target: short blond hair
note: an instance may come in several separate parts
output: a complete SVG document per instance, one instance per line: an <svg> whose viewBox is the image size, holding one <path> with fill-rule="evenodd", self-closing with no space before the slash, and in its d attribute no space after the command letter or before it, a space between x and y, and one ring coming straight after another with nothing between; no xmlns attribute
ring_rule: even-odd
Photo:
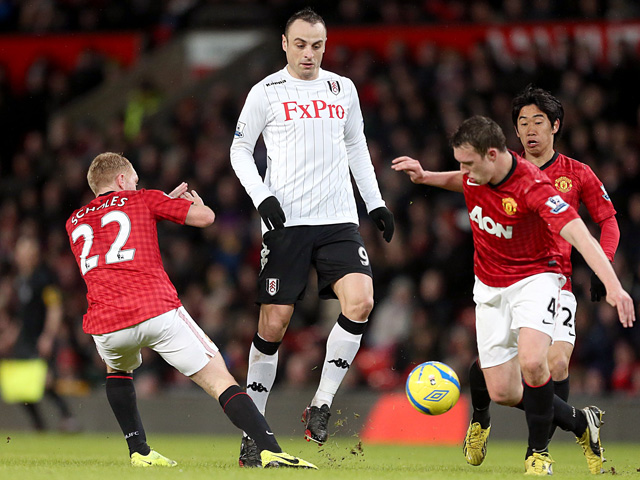
<svg viewBox="0 0 640 480"><path fill-rule="evenodd" d="M100 189L111 184L119 174L128 172L133 167L130 161L120 154L109 152L105 152L95 157L90 166L87 175L87 179L92 192L97 195Z"/></svg>

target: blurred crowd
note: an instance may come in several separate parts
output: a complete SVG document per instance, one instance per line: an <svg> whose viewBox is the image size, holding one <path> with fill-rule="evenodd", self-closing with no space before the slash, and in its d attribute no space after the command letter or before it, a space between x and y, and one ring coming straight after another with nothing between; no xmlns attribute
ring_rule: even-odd
<svg viewBox="0 0 640 480"><path fill-rule="evenodd" d="M175 31L189 28L254 26L259 25L280 28L293 11L310 6L322 14L329 25L456 23L464 22L479 23L537 21L565 19L596 19L621 20L638 17L640 8L635 0L538 0L527 2L523 0L340 0L328 3L320 0L237 0L233 2L226 0L41 0L0 0L0 31L38 33L53 32L144 29L160 40Z"/></svg>
<svg viewBox="0 0 640 480"><path fill-rule="evenodd" d="M396 237L388 245L362 209L360 229L373 265L376 304L361 349L345 381L351 386L386 390L400 387L413 364L436 359L452 365L465 383L468 367L475 356L472 245L468 220L462 195L412 184L405 175L391 171L390 161L401 154L415 157L429 170L456 169L446 138L464 118L477 113L490 116L503 126L511 149L522 150L511 124L510 99L530 82L549 90L563 102L566 114L562 137L556 141L556 149L591 166L606 186L618 213L621 238L614 265L625 287L640 306L640 134L640 110L635 90L640 78L640 54L621 44L616 62L602 63L588 51L570 42L553 56L536 51L525 57L505 58L488 45L478 44L469 56L427 44L413 48L397 44L384 59L368 49L353 50L330 44L322 67L351 77L358 89L365 119L365 130L381 190L397 221ZM160 122L144 123L135 137L126 134L124 112L102 131L89 122L71 124L56 112L64 95L51 84L73 84L74 73L39 68L39 84L47 86L40 122L12 124L11 110L2 110L3 102L32 101L33 95L19 96L0 75L0 122L16 129L1 145L0 236L0 357L10 355L7 333L15 329L17 271L13 257L17 240L25 236L38 238L46 265L57 278L65 312L54 360L62 393L81 394L102 383L105 373L90 336L81 331L82 316L86 310L85 289L63 227L69 214L92 199L85 175L93 156L104 151L123 152L133 163L140 177L139 187L170 191L181 181L187 181L217 213L215 225L203 230L161 224L159 234L165 267L186 308L221 349L232 373L243 383L251 339L256 330L258 309L254 302L261 245L259 217L229 165L229 148L238 115L251 85L285 64L284 54L281 63L269 66L257 61L235 86L216 82L202 98L185 98ZM573 281L578 303L576 348L571 367L572 392L640 394L640 326L626 331L619 326L615 309L589 300L590 271L577 256ZM299 386L315 384L321 368L325 340L338 312L338 303L316 299L313 274L305 299L299 304L280 352L278 382ZM144 363L135 376L140 397L165 389L190 388L190 381L178 375L151 351L144 351ZM500 6L519 2L423 2L421 12L442 4L461 6L468 20L472 7L484 6L496 15ZM633 2L570 2L578 8L596 5L599 13L631 10ZM416 2L376 2L371 14L387 12L387 4L402 7ZM103 6L130 2L42 2L32 3ZM265 147L259 142L255 152L260 169L265 169ZM557 2L536 1L535 8L555 12ZM219 2L168 2L162 5L215 5ZM364 1L342 0L341 8L363 7ZM22 2L0 2L18 8Z"/></svg>

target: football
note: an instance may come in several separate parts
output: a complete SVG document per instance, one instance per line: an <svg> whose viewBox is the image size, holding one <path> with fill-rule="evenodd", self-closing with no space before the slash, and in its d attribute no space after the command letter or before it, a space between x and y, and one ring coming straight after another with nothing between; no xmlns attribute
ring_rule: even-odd
<svg viewBox="0 0 640 480"><path fill-rule="evenodd" d="M409 373L406 383L405 390L408 400L416 410L429 415L440 415L451 409L459 399L460 393L460 382L454 370L444 363L436 361L428 361L417 366Z"/></svg>

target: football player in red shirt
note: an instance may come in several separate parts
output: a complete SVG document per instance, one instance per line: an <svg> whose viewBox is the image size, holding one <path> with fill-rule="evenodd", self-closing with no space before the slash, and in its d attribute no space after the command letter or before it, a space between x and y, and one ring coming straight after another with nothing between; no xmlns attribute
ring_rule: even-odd
<svg viewBox="0 0 640 480"><path fill-rule="evenodd" d="M158 190L137 190L138 177L131 163L118 153L103 153L96 157L89 168L87 179L96 199L74 212L65 224L73 252L87 287L88 310L83 320L83 330L92 336L107 369L106 390L108 400L128 444L132 466L142 467L155 466L174 467L177 463L150 449L138 410L132 373L142 362L140 351L143 346L153 349L175 368L191 379L219 402L232 423L249 434L255 441L264 468L277 466L315 468L312 464L282 452L265 419L228 371L219 350L184 309L163 267L157 236L157 223L162 220L204 228L212 224L215 216L194 190L188 191L186 183L182 183L169 196Z"/></svg>
<svg viewBox="0 0 640 480"><path fill-rule="evenodd" d="M575 434L583 448L591 473L601 473L603 460L599 432L603 412L595 406L576 411L554 393L547 357L554 331L561 289L565 281L561 264L562 256L556 240L558 234L578 250L606 287L608 303L616 307L623 327L631 327L635 319L632 299L622 288L602 248L590 234L575 210L560 197L545 174L529 162L507 150L503 132L496 123L485 117L476 116L464 122L452 137L453 154L460 165L458 175L449 177L451 189L464 192L471 222L475 248L474 257L477 342L481 364L490 398L498 403L511 406L519 405L524 409L529 429L529 441L525 464L526 472L534 474L548 474L552 471L548 448L549 432L552 422ZM415 160L405 157L394 160L393 169L407 172L415 183L422 183L426 174Z"/></svg>
<svg viewBox="0 0 640 480"><path fill-rule="evenodd" d="M545 90L529 85L512 101L512 118L515 130L524 148L523 157L538 167L546 174L563 199L577 210L583 203L593 219L601 228L600 244L608 258L612 263L618 245L620 234L615 216L616 212L603 184L588 166L555 151L554 146L555 138L560 134L563 124L564 110L560 101ZM577 303L572 291L571 245L563 239L557 238L562 257L561 262L562 272L567 279L562 291L552 346L549 350L549 364L556 394L567 402L569 395L569 363L575 342L575 316ZM470 465L480 465L486 456L486 444L490 430L490 418L489 411L490 399L481 369L477 362L472 363L469 374L473 411L473 415L465 441L465 457ZM462 172L424 172L417 182L439 187L456 189ZM591 276L591 301L599 301L607 295L604 286L595 273ZM421 171L416 168L416 161L407 157L399 157L395 162L404 164L408 173L415 169L415 175ZM554 431L555 427L550 431L550 439Z"/></svg>

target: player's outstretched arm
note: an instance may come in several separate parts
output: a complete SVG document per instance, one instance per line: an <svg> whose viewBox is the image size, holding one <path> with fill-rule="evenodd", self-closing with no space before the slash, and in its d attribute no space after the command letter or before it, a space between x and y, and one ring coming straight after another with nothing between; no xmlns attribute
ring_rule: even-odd
<svg viewBox="0 0 640 480"><path fill-rule="evenodd" d="M209 207L205 205L202 199L195 190L191 190L191 192L186 191L180 195L180 197L189 200L193 202L188 211L185 223L187 225L203 228L212 224L215 219L215 214Z"/></svg>
<svg viewBox="0 0 640 480"><path fill-rule="evenodd" d="M567 223L561 230L560 235L578 250L592 269L604 283L607 292L606 299L607 303L617 308L620 322L625 327L632 327L635 320L635 314L633 301L629 295L622 287L618 278L609 261L597 240L591 235L583 221L578 218Z"/></svg>
<svg viewBox="0 0 640 480"><path fill-rule="evenodd" d="M453 191L463 192L462 181L462 172L458 171L438 172L425 171L422 167L419 161L407 156L401 156L392 160L392 170L405 172L410 178L413 183L427 185Z"/></svg>

